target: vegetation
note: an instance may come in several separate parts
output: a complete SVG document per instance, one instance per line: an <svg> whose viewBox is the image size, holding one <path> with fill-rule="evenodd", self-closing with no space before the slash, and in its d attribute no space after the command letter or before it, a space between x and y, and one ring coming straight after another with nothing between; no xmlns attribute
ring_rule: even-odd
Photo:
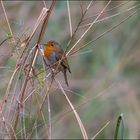
<svg viewBox="0 0 140 140"><path fill-rule="evenodd" d="M115 1L111 0L105 1L59 1L54 0L50 1L0 1L0 24L1 28L0 33L0 139L35 139L43 138L50 139L89 139L140 139L139 130L140 130L139 123L140 115L139 104L139 92L140 74L139 70L140 66L139 56L140 50L139 45L140 15L139 11L140 5L139 1ZM68 58L72 73L68 75L69 87L66 86L63 76L60 72L52 78L50 68L46 66L43 60L42 48L41 44L44 44L50 40L55 40L61 44Z"/></svg>

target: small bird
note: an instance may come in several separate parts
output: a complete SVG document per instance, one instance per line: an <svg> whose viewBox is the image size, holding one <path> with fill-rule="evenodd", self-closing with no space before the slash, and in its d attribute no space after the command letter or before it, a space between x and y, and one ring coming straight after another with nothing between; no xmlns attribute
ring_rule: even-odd
<svg viewBox="0 0 140 140"><path fill-rule="evenodd" d="M64 75L65 82L68 87L67 73L66 75L67 69L71 74L71 71L67 60L66 55L65 55L63 50L58 42L51 40L46 43L48 44L44 44L45 48L44 49L44 54L45 60L47 64L48 65L59 72L61 71Z"/></svg>

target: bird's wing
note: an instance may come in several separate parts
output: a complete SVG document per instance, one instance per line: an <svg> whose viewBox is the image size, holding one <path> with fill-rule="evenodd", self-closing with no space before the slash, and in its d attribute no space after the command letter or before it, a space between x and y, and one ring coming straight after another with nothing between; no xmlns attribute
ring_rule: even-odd
<svg viewBox="0 0 140 140"><path fill-rule="evenodd" d="M61 64L65 69L69 69L68 70L71 74L71 71L66 57L64 55L64 58L61 63ZM61 60L62 56L62 53L58 53L56 56L56 60L58 61Z"/></svg>

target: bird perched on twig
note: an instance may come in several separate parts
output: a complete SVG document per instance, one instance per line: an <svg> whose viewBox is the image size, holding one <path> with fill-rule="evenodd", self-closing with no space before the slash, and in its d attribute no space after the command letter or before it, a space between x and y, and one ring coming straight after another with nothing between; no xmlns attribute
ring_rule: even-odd
<svg viewBox="0 0 140 140"><path fill-rule="evenodd" d="M66 75L67 69L71 74L71 71L67 60L66 55L65 55L63 50L58 42L52 40L48 42L46 43L48 44L44 44L44 57L47 65L56 70L56 72L60 72L60 71L64 74L64 78L67 85L68 87L67 73Z"/></svg>

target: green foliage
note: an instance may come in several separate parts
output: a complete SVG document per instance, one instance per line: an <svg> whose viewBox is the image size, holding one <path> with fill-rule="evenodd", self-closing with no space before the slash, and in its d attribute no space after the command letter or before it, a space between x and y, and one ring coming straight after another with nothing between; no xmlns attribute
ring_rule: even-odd
<svg viewBox="0 0 140 140"><path fill-rule="evenodd" d="M124 23L120 25L113 31L108 33L79 52L73 56L69 56L72 74L68 74L70 87L63 86L71 101L76 108L87 131L91 138L107 120L112 122L111 125L98 135L97 138L102 139L107 139L111 138L118 139L127 138L135 136L135 138L139 139L138 129L139 127L139 97L140 90L139 86L140 82L140 63L139 59L140 49L139 45L140 43L139 38L140 24L139 22L140 16L139 12ZM21 123L19 123L19 132L24 125L27 133L32 131L34 124L41 125L33 133L32 138L43 138L47 131L43 125L48 124L47 101L44 103L43 114L45 117L45 123L42 118L42 114L36 115L42 102L44 98L45 94L42 90L48 84L45 79L47 72L44 71L43 65L40 56L37 64L35 63L34 69L36 74L33 78L35 84L34 87L27 87L25 96L32 100L27 100L27 105L24 110L31 113L31 119L28 114L30 113L20 114ZM54 138L62 139L62 135L66 138L82 138L79 128L72 111L64 112L70 109L66 101L56 83L55 81L51 91L51 100L52 124L53 128L52 131ZM29 28L28 35L25 31L25 36L29 36L32 30L38 16L43 6L43 2L18 2L14 4L7 0L6 7L8 16L11 24L11 18L15 21L23 20L24 22L21 28L15 24L13 29L14 36L19 36L24 33L24 28ZM55 8L51 16L46 29L46 33L43 42L45 43L50 39L58 41L65 50L67 42L70 38L69 27L69 22L67 10L67 1L57 1ZM126 17L132 13L130 11L97 23L96 23L82 40L75 48L78 48L97 37L120 22ZM70 5L72 25L73 33L76 27L82 13L81 11L85 9L89 2L90 1L69 1ZM5 79L0 81L0 103L5 92L7 85L18 60L17 57L12 57L10 56L5 66L11 69L3 71L0 76L6 75ZM138 3L139 5L139 1L136 2L132 1L113 10L109 10L122 2L116 1L112 1L106 12L99 18L101 19L122 12ZM86 14L85 19L91 16L91 20L84 21L81 25L85 25L85 24L93 21L96 17L92 17L94 15L103 8L103 5L107 2L96 1ZM22 79L24 79L26 75L25 70L21 70L18 79L14 79L12 83L12 89L10 92L11 97L15 91L15 95L16 103L21 91L18 91L24 87L14 87L14 83L20 82L22 86ZM70 47L80 38L83 33L89 26L83 28L79 28ZM39 30L41 26L39 26L32 41L28 47L31 49L38 39ZM122 112L125 116L125 130L123 130L123 120L122 116L118 116L118 121L116 126L116 116ZM11 104L7 108L6 112L8 112L10 107L14 106L11 110L16 114L18 112L11 99ZM14 38L10 32L5 32L8 39ZM56 77L61 81L63 78L59 73ZM23 134L23 131L16 136L20 139ZM5 19L1 25L3 30L5 27ZM92 52L79 55L78 53L83 53L88 50ZM6 55L0 49L0 56ZM37 89L30 97L30 91ZM32 105L31 111L29 111L29 103L33 104ZM48 7L51 1L46 1ZM8 52L9 46L1 48L7 49ZM0 31L2 40L3 32ZM12 122L15 119L11 118ZM84 100L86 103L82 104ZM3 116L6 117L7 113ZM1 124L3 130L3 123L2 125Z"/></svg>
<svg viewBox="0 0 140 140"><path fill-rule="evenodd" d="M45 85L45 79L46 71L45 73L44 69L40 69L40 74L38 74L37 79L39 83L39 88L42 89Z"/></svg>
<svg viewBox="0 0 140 140"><path fill-rule="evenodd" d="M119 114L121 115L118 117L115 133L114 138L115 140L118 139L123 139L124 131L124 127L123 118L123 114ZM120 127L122 126L122 130ZM120 138L119 136L120 133ZM123 125L121 125L121 124L122 124Z"/></svg>
<svg viewBox="0 0 140 140"><path fill-rule="evenodd" d="M10 39L13 37L11 32L8 32L7 34L7 38Z"/></svg>

